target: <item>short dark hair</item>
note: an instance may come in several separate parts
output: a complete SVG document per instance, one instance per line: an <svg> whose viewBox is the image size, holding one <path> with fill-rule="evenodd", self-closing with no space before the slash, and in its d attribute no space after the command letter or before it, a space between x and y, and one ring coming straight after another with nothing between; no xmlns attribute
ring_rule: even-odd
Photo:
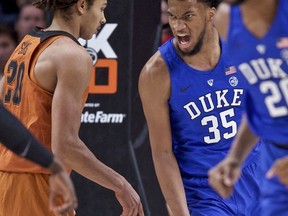
<svg viewBox="0 0 288 216"><path fill-rule="evenodd" d="M223 1L221 0L199 0L197 1L202 2L206 4L210 7L214 7L217 8L220 3Z"/></svg>
<svg viewBox="0 0 288 216"><path fill-rule="evenodd" d="M60 9L64 9L64 10L69 8L73 5L79 1L77 0L38 0L33 3L36 7L45 11L49 11L51 9L56 9L54 10ZM95 0L84 0L88 3L88 7L92 6Z"/></svg>
<svg viewBox="0 0 288 216"><path fill-rule="evenodd" d="M0 23L0 35L6 35L10 37L15 43L16 44L18 44L18 36L16 31L11 27Z"/></svg>
<svg viewBox="0 0 288 216"><path fill-rule="evenodd" d="M212 8L213 7L217 8L218 6L223 0L195 0L198 2L206 4L207 6ZM180 0L182 1L184 0Z"/></svg>
<svg viewBox="0 0 288 216"><path fill-rule="evenodd" d="M54 14L54 12L57 10L61 10L63 18L67 21L67 20L71 19L71 13L72 15L71 6L72 6L78 2L78 0L38 0L32 4L34 5L38 8L45 11L46 12L50 13L50 22ZM85 0L88 4L88 9L93 5L95 0Z"/></svg>

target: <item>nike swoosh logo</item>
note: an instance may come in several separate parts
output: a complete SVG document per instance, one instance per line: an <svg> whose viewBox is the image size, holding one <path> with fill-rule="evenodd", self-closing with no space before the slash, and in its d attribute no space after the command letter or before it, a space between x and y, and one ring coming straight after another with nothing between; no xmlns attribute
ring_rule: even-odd
<svg viewBox="0 0 288 216"><path fill-rule="evenodd" d="M189 85L184 88L180 89L180 92L184 92L189 89L192 85L191 83L190 85Z"/></svg>

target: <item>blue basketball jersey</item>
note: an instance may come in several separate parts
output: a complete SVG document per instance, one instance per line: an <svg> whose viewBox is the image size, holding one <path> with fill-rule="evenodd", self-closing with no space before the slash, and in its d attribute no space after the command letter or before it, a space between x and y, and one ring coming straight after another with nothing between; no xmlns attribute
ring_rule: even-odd
<svg viewBox="0 0 288 216"><path fill-rule="evenodd" d="M273 22L269 30L264 37L259 39L252 34L245 26L241 14L240 6L231 6L231 12L230 23L227 40L223 47L232 58L233 64L237 65L237 70L240 71L249 86L247 90L246 110L250 127L254 132L265 140L277 143L288 143L288 79L287 75L288 71L288 0L279 0L278 10Z"/></svg>
<svg viewBox="0 0 288 216"><path fill-rule="evenodd" d="M167 65L170 74L171 86L171 95L169 101L171 129L172 133L173 150L179 165L180 171L183 178L198 177L207 177L207 171L225 157L236 134L241 119L242 111L244 110L243 103L245 93L243 89L243 78L234 66L227 60L225 51L222 53L218 63L215 68L209 71L200 71L191 67L184 62L177 53L173 45L173 37L159 48L159 50Z"/></svg>

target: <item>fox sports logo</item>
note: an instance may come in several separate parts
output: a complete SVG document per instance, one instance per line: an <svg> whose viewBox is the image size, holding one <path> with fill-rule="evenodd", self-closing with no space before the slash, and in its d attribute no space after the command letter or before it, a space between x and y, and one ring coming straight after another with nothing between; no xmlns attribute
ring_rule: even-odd
<svg viewBox="0 0 288 216"><path fill-rule="evenodd" d="M97 53L94 49L90 47L86 47L87 52L88 52L91 57L93 61L93 65L97 62L98 56L97 58Z"/></svg>

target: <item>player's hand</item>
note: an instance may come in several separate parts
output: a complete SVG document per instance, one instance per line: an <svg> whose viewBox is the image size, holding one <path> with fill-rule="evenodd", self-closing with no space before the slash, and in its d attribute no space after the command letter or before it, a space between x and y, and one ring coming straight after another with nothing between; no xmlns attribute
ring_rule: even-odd
<svg viewBox="0 0 288 216"><path fill-rule="evenodd" d="M50 177L49 181L50 189L49 200L50 209L58 215L65 215L69 213L72 213L77 206L77 200L73 184L66 170L60 161L55 157L54 156L54 160L49 168L51 170L52 174ZM58 201L61 196L63 200L63 205L59 205L59 203L57 203L57 199Z"/></svg>
<svg viewBox="0 0 288 216"><path fill-rule="evenodd" d="M235 159L227 157L214 167L209 170L208 175L209 179L209 183L216 192L220 194L223 198L227 198L231 196L233 192L235 182L237 181L241 173L241 165L239 161Z"/></svg>
<svg viewBox="0 0 288 216"><path fill-rule="evenodd" d="M142 205L139 196L129 183L124 179L123 186L122 190L120 191L115 192L116 197L122 207L123 211L121 215L122 216L144 216L144 213Z"/></svg>
<svg viewBox="0 0 288 216"><path fill-rule="evenodd" d="M288 156L281 158L275 161L274 163L268 172L267 171L266 177L270 179L271 178L276 176L278 177L280 182L287 186L288 186Z"/></svg>

